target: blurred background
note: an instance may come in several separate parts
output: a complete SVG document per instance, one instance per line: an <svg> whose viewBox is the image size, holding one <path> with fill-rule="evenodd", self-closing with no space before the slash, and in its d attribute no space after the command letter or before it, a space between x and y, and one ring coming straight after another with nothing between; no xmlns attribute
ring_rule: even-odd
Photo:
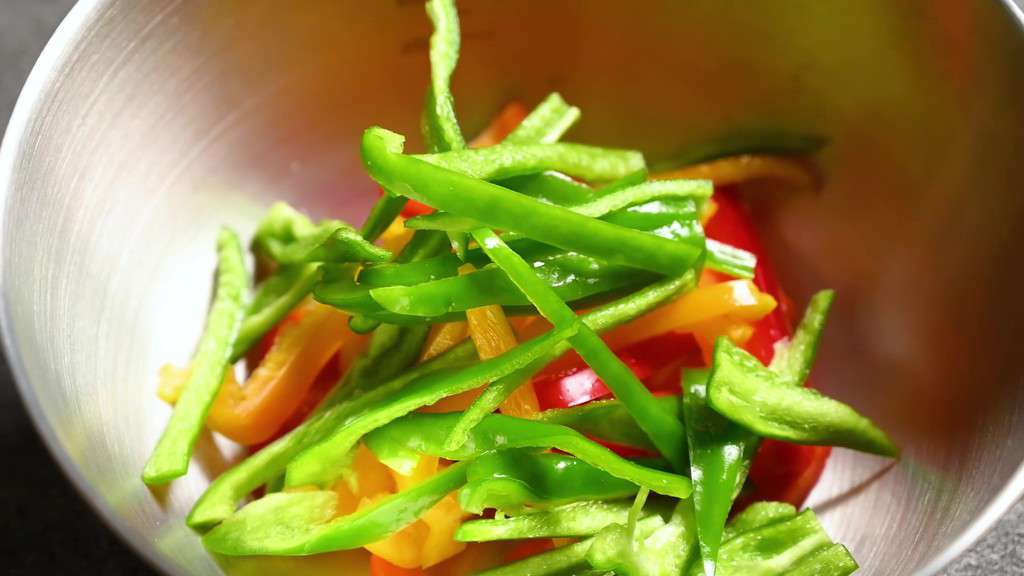
<svg viewBox="0 0 1024 576"><path fill-rule="evenodd" d="M0 357L0 453L5 456L9 469L0 478L1 517L12 529L13 538L0 539L0 550L6 574L68 574L72 573L149 574L154 573L106 528L67 482L36 434L21 404L5 362ZM74 0L0 0L0 134L4 130L22 85L43 46L65 14L75 4ZM1022 574L1024 568L1024 504L1019 504L987 536L945 572L947 576Z"/></svg>

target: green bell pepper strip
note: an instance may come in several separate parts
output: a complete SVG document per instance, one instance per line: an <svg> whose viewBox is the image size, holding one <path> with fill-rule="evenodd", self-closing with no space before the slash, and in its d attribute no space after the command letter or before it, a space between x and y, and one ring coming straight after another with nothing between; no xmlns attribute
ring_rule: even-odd
<svg viewBox="0 0 1024 576"><path fill-rule="evenodd" d="M708 402L712 409L732 421L760 436L801 444L840 446L888 457L898 457L899 450L889 437L869 420L845 404L824 396L815 390L791 385L789 380L764 367L757 359L725 338L719 338L715 345L713 370L708 385Z"/></svg>
<svg viewBox="0 0 1024 576"><path fill-rule="evenodd" d="M191 455L208 413L219 391L229 364L233 344L244 314L244 301L248 287L248 278L241 245L236 234L229 229L221 229L217 240L218 258L217 285L205 328L192 362L192 372L185 384L182 393L162 434L142 473L143 482L150 485L164 484L187 473Z"/></svg>
<svg viewBox="0 0 1024 576"><path fill-rule="evenodd" d="M593 543L593 537L576 543L560 547L544 553L531 556L521 560L479 573L477 576L580 576L590 574L589 565L586 560L587 553Z"/></svg>
<svg viewBox="0 0 1024 576"><path fill-rule="evenodd" d="M543 173L520 176L496 181L498 185L513 190L542 202L562 206L569 206L586 202L594 197L595 192L592 188L558 172L549 171Z"/></svg>
<svg viewBox="0 0 1024 576"><path fill-rule="evenodd" d="M270 494L246 506L205 535L202 540L207 549L217 554L233 556L252 555L275 555L298 556L352 549L380 540L412 523L444 497L461 486L465 482L466 463L459 463L448 467L430 478L410 488L389 496L370 506L336 519L337 494L332 491Z"/></svg>
<svg viewBox="0 0 1024 576"><path fill-rule="evenodd" d="M652 310L696 286L697 275L692 271L677 278L670 278L653 284L628 296L587 313L580 317L584 324L592 330L600 332L616 327ZM569 342L563 342L551 350L547 356L531 366L491 383L462 415L446 442L446 448L455 449L467 440L470 430L487 415L495 411L503 401L544 367L569 349Z"/></svg>
<svg viewBox="0 0 1024 576"><path fill-rule="evenodd" d="M450 81L458 60L461 40L458 14L454 0L428 0L426 7L427 13L433 24L434 30L430 40L431 83L427 95L423 118L423 132L433 151L459 150L465 148L465 141L459 126L454 107L454 100L450 88Z"/></svg>
<svg viewBox="0 0 1024 576"><path fill-rule="evenodd" d="M684 243L672 241L642 232L623 228L603 221L582 216L564 208L543 203L499 186L438 167L401 153L403 139L400 135L378 128L371 128L364 134L362 150L364 162L371 176L380 183L437 209L476 219L489 227L522 233L538 241L624 265L645 269L668 275L678 275L696 265L704 251Z"/></svg>
<svg viewBox="0 0 1024 576"><path fill-rule="evenodd" d="M461 415L456 412L443 414L418 413L410 414L368 434L365 439L366 444L383 464L399 469L407 466L422 454L456 460L475 458L485 452L518 448L559 449L611 475L668 496L687 498L691 492L690 480L683 476L646 467L625 459L568 427L542 422L495 414L488 415L470 431L469 439L454 451L446 448L445 441ZM535 339L519 346L529 346Z"/></svg>
<svg viewBox="0 0 1024 576"><path fill-rule="evenodd" d="M709 407L707 401L708 370L685 370L683 379L682 411L687 433L691 477L695 479L693 500L696 518L696 525L704 573L708 576L713 576L726 522L734 500L745 482L753 456L759 443L757 436L724 418Z"/></svg>
<svg viewBox="0 0 1024 576"><path fill-rule="evenodd" d="M388 261L393 257L390 252L365 240L357 231L347 224L338 220L327 220L319 224L314 232L301 235L286 245L268 244L270 256L280 264L299 264L313 262L356 263L371 262L375 263Z"/></svg>
<svg viewBox="0 0 1024 576"><path fill-rule="evenodd" d="M817 353L825 323L833 302L835 294L833 290L824 290L815 294L810 300L800 324L793 337L783 345L777 348L770 364L770 370L789 379L796 385L801 385L808 377Z"/></svg>
<svg viewBox="0 0 1024 576"><path fill-rule="evenodd" d="M460 526L455 535L456 540L466 542L478 542L542 538L580 537L595 535L610 524L626 524L632 504L629 500L610 501L585 501L568 504L554 508L527 513L503 519L483 519L467 521Z"/></svg>
<svg viewBox="0 0 1024 576"><path fill-rule="evenodd" d="M311 484L324 485L334 480L343 471L345 457L364 435L419 408L433 404L443 398L471 390L528 365L541 356L553 345L575 333L582 323L556 328L497 357L457 370L446 370L430 373L411 382L401 390L374 404L369 404L342 423L330 436L299 454L287 467L286 486L302 486Z"/></svg>
<svg viewBox="0 0 1024 576"><path fill-rule="evenodd" d="M376 241L388 228L400 214L407 202L406 198L388 193L384 193L375 203L360 230L361 235L370 242Z"/></svg>
<svg viewBox="0 0 1024 576"><path fill-rule="evenodd" d="M789 503L764 501L753 503L733 518L726 526L723 535L723 541L727 541L732 538L745 532L794 518L797 514L796 508Z"/></svg>
<svg viewBox="0 0 1024 576"><path fill-rule="evenodd" d="M206 529L222 521L233 513L238 502L258 487L282 474L296 455L327 437L354 415L397 394L412 382L432 372L471 365L477 361L477 353L471 341L467 340L457 345L445 353L427 362L413 366L390 380L365 391L368 386L355 369L347 372L343 380L324 400L313 414L301 424L217 477L195 505L187 519L187 524L196 529Z"/></svg>
<svg viewBox="0 0 1024 576"><path fill-rule="evenodd" d="M499 180L521 175L539 173L552 170L589 181L605 181L618 179L631 172L644 168L644 158L638 151L602 148L580 144L555 142L548 144L500 144L484 148L457 150L432 154L421 154L414 157L430 164L474 178L485 180Z"/></svg>
<svg viewBox="0 0 1024 576"><path fill-rule="evenodd" d="M375 287L380 287L397 285L406 286L457 276L462 262L454 255L450 254L442 254L436 257L420 260L405 264L392 263L366 266L360 270L357 280L360 286Z"/></svg>
<svg viewBox="0 0 1024 576"><path fill-rule="evenodd" d="M824 575L837 576L845 576L856 572L859 567L855 560L848 550L842 544L834 544L817 551L803 558L786 572L786 576L820 576Z"/></svg>
<svg viewBox="0 0 1024 576"><path fill-rule="evenodd" d="M817 555L833 546L833 542L818 522L813 512L807 510L793 518L741 533L724 543L720 549L717 576L779 576L802 572L825 576L847 576L857 569L851 558L838 562L833 559L834 552L828 552L823 559ZM703 573L701 564L693 564L687 576L698 576ZM807 572L809 565L820 570Z"/></svg>
<svg viewBox="0 0 1024 576"><path fill-rule="evenodd" d="M232 364L240 359L272 328L276 325L309 293L320 277L318 264L305 264L292 266L281 266L258 286L255 296L249 305L234 342L231 357Z"/></svg>
<svg viewBox="0 0 1024 576"><path fill-rule="evenodd" d="M647 534L639 530L630 530L628 526L610 525L595 537L587 555L587 559L592 568L604 571L612 571L623 576L680 576L696 554L694 521L692 503L688 501L680 501L668 522Z"/></svg>
<svg viewBox="0 0 1024 576"><path fill-rule="evenodd" d="M711 374L704 370L691 370L684 373L683 416L686 425L691 471L694 482L694 499L699 541L705 574L712 576L715 572L719 548L725 536L723 530L733 502L744 484L755 452L760 441L757 435L717 413L708 403L708 381ZM797 345L789 347L789 357L784 361L773 361L770 372L794 387L802 385L813 361L832 297L831 292L823 292L813 297L792 340ZM715 354L712 374L719 369L719 361L729 357Z"/></svg>
<svg viewBox="0 0 1024 576"><path fill-rule="evenodd" d="M752 279L757 262L757 257L751 252L708 238L706 242L707 255L705 265L709 269L727 274L737 278Z"/></svg>
<svg viewBox="0 0 1024 576"><path fill-rule="evenodd" d="M635 484L619 479L576 458L552 453L538 453L534 450L503 450L490 454L483 455L474 461L467 474L467 483L459 493L461 509L474 514L480 514L486 509L496 509L504 512L517 511L527 506L543 507L585 500L591 501L621 498L635 494L638 488Z"/></svg>
<svg viewBox="0 0 1024 576"><path fill-rule="evenodd" d="M569 338L569 342L627 409L664 457L678 470L685 469L685 433L682 423L662 410L654 396L639 380L632 371L613 353L594 331L584 326L575 336ZM578 322L577 316L558 296L551 287L538 277L527 263L490 230L478 229L471 233L480 246L523 292L544 316L556 326L571 326Z"/></svg>
<svg viewBox="0 0 1024 576"><path fill-rule="evenodd" d="M254 247L272 257L275 252L295 241L302 236L317 232L317 227L308 217L284 202L275 202L257 226L252 242Z"/></svg>
<svg viewBox="0 0 1024 576"><path fill-rule="evenodd" d="M651 169L657 173L685 166L743 154L802 155L814 154L827 143L827 139L819 135L789 132L769 129L759 129L703 141L671 156L668 160L659 162Z"/></svg>
<svg viewBox="0 0 1024 576"><path fill-rule="evenodd" d="M502 142L508 144L530 144L539 143L543 144L556 142L579 120L581 113L580 109L565 102L561 95L556 92L548 95Z"/></svg>
<svg viewBox="0 0 1024 576"><path fill-rule="evenodd" d="M547 410L540 413L539 420L570 427L588 436L620 445L652 450L656 449L621 402L617 400L594 401L575 407ZM679 396L660 396L656 397L661 408L675 418L681 418Z"/></svg>

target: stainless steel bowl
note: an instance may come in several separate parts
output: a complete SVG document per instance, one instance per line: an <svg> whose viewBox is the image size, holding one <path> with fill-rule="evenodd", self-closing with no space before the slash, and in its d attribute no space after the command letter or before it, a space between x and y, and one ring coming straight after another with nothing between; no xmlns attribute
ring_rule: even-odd
<svg viewBox="0 0 1024 576"><path fill-rule="evenodd" d="M768 244L797 300L819 287L835 287L840 297L816 377L821 388L854 404L893 431L907 451L898 464L837 450L812 500L835 538L849 545L869 574L931 574L964 549L1018 497L1024 487L1024 396L1019 339L1023 311L1020 246L1024 244L1024 106L1024 39L1019 8L995 1L793 0L789 2L647 2L522 0L513 2L463 2L464 58L454 84L461 114L470 133L511 97L533 102L554 88L585 110L575 140L641 147L656 161L712 137L780 128L825 134L831 142L819 157L829 183L821 194L769 195L757 199ZM216 437L203 438L192 473L166 491L150 492L139 481L139 472L169 412L154 396L155 371L163 361L185 362L194 346L209 298L215 229L224 222L246 233L272 200L282 198L318 213L359 219L374 196L356 154L360 132L373 122L414 135L427 72L424 44L429 30L420 2L307 0L300 7L271 0L82 0L60 28L30 78L11 122L1 156L4 339L23 394L43 435L70 477L125 539L168 574L214 574L219 570L181 520L206 483L237 452ZM228 571L284 571L289 564L240 564Z"/></svg>

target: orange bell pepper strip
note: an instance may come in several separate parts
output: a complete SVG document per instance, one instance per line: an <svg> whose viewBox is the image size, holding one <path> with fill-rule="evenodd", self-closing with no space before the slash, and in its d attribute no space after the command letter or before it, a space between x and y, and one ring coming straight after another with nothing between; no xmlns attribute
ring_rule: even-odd
<svg viewBox="0 0 1024 576"><path fill-rule="evenodd" d="M504 140L527 116L529 112L523 104L517 101L511 101L492 119L491 123L470 142L469 147L474 148L485 147L495 145Z"/></svg>
<svg viewBox="0 0 1024 576"><path fill-rule="evenodd" d="M497 305L489 305L466 311L469 333L476 346L480 359L485 360L496 357L517 346L518 342L512 328L501 307ZM500 413L525 418L535 417L539 412L539 403L532 383L527 382L514 391L499 407Z"/></svg>
<svg viewBox="0 0 1024 576"><path fill-rule="evenodd" d="M461 342L468 337L468 327L466 322L458 321L454 322L440 323L434 325L431 329L419 358L419 362L425 362L440 355Z"/></svg>
<svg viewBox="0 0 1024 576"><path fill-rule="evenodd" d="M692 332L710 322L724 319L731 320L733 324L753 322L763 317L775 309L777 303L773 297L760 291L754 283L748 280L734 280L726 282L698 287L672 302L606 334L605 339L610 347L617 349L669 331Z"/></svg>
<svg viewBox="0 0 1024 576"><path fill-rule="evenodd" d="M232 371L228 372L221 390L211 409L207 419L208 427L239 443L247 445L258 444L271 438L301 404L305 396L328 361L346 345L351 348L346 355L354 354L365 345L365 338L349 331L347 315L331 307L310 301L302 305L301 320L296 324L286 326L282 329L264 358L242 387L238 384ZM180 387L191 370L164 366L161 371L158 393L165 401L176 401Z"/></svg>
<svg viewBox="0 0 1024 576"><path fill-rule="evenodd" d="M711 179L716 187L736 184L756 180L771 180L780 181L800 189L816 189L820 186L819 178L809 163L799 158L783 156L747 154L718 159L653 175L651 179Z"/></svg>
<svg viewBox="0 0 1024 576"><path fill-rule="evenodd" d="M394 254L398 254L410 239L415 231L407 228L404 225L405 219L400 216L394 220L378 239L376 243L380 246L390 251Z"/></svg>

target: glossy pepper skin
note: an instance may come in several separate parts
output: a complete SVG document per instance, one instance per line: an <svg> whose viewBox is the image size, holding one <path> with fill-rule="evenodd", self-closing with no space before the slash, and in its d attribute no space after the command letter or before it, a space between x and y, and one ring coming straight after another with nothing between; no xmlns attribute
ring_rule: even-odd
<svg viewBox="0 0 1024 576"><path fill-rule="evenodd" d="M395 421L366 435L365 442L382 462L397 469L414 465L421 454L457 460L473 458L491 450L519 448L557 449L572 455L590 465L620 479L648 488L657 493L686 499L692 493L689 478L640 465L625 459L569 428L535 420L528 420L491 413L472 429L466 442L456 449L448 449L444 443L459 418L458 413L440 414L415 413Z"/></svg>
<svg viewBox="0 0 1024 576"><path fill-rule="evenodd" d="M232 346L242 321L244 310L244 301L248 288L248 277L239 240L234 232L223 228L217 237L218 259L217 285L205 329L192 362L192 372L155 449L146 464L142 474L144 483L151 485L164 484L187 473L191 455L208 413L222 385L231 358Z"/></svg>
<svg viewBox="0 0 1024 576"><path fill-rule="evenodd" d="M576 214L564 208L546 204L493 184L402 154L403 138L395 133L372 127L364 135L362 149L364 163L371 176L383 185L400 191L404 195L459 216L473 218L490 227L517 232L564 249L583 253L613 262L669 275L677 275L689 269L696 263L702 252L684 243L675 242ZM633 168L629 165L623 173L627 173Z"/></svg>
<svg viewBox="0 0 1024 576"><path fill-rule="evenodd" d="M653 444L621 402L617 400L601 400L566 408L554 408L543 411L538 418L543 421L570 427L590 437L619 445L654 450ZM681 418L679 396L661 396L657 398L660 408L674 417Z"/></svg>
<svg viewBox="0 0 1024 576"><path fill-rule="evenodd" d="M361 406L329 436L297 455L288 466L286 480L287 486L323 485L333 481L342 472L345 457L364 435L421 407L430 405L444 398L471 390L527 366L544 355L550 347L565 339L578 330L581 323L572 326L555 329L500 356L471 365L455 371L441 371L429 373L411 381L400 390L377 394L380 388L355 400Z"/></svg>
<svg viewBox="0 0 1024 576"><path fill-rule="evenodd" d="M462 509L478 515L486 509L496 509L505 512L515 512L528 506L541 507L585 500L594 501L622 498L635 494L638 488L635 484L615 477L576 458L555 453L541 453L528 449L524 450L504 450L480 456L470 466L467 476L467 483L460 492L459 499Z"/></svg>
<svg viewBox="0 0 1024 576"><path fill-rule="evenodd" d="M684 429L679 420L668 415L660 409L655 398L607 346L594 331L584 326L580 332L569 338L570 344L601 378L623 404L662 454L679 470L685 468ZM572 310L533 272L530 266L490 230L479 229L471 233L483 249L531 301L544 316L556 326L567 326L578 321Z"/></svg>
<svg viewBox="0 0 1024 576"><path fill-rule="evenodd" d="M766 368L755 358L722 337L716 342L714 369L708 385L710 406L718 413L761 436L803 444L840 446L888 457L897 457L900 451L884 432L867 419L845 404L824 396L812 389L792 385L790 380Z"/></svg>

